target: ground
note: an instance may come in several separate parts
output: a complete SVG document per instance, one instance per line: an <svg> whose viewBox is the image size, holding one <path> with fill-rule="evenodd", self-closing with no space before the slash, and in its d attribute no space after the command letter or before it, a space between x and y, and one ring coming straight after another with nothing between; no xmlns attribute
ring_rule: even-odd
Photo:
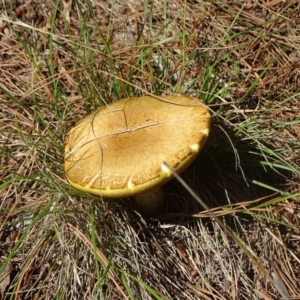
<svg viewBox="0 0 300 300"><path fill-rule="evenodd" d="M102 0L62 1L4 0L0 5L0 272L0 299L300 299L300 243L299 239L300 163L300 101L299 97L300 71L300 4L296 1L141 1ZM207 144L193 165L180 176L210 209L205 208L175 179L165 186L166 205L159 215L147 219L130 207L128 198L112 202L74 190L68 183L63 171L65 137L77 120L100 107L123 97L186 93L197 98L210 108L213 123Z"/></svg>

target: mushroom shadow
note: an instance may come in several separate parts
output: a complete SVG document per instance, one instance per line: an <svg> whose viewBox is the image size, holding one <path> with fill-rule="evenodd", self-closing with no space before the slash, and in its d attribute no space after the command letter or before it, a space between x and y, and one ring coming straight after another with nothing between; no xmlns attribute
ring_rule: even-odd
<svg viewBox="0 0 300 300"><path fill-rule="evenodd" d="M275 159L262 152L252 140L243 141L242 137L237 137L233 129L214 123L206 146L195 161L186 171L181 174L182 178L188 185L207 205L211 209L221 206L260 199L264 201L268 200L273 197L276 190L282 190L284 186L292 175L292 173L286 170L276 168L271 166ZM169 183L164 186L167 201L167 205L159 220L167 218L186 215L187 217L205 210L175 178ZM265 162L270 161L270 166Z"/></svg>

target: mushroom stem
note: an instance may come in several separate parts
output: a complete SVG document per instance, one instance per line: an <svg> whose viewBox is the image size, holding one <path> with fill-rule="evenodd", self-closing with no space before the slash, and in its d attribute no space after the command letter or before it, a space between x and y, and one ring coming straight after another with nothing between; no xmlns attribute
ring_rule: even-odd
<svg viewBox="0 0 300 300"><path fill-rule="evenodd" d="M163 207L165 202L165 198L164 194L163 189L162 187L157 188L157 189L137 195L133 197L132 204L133 208L140 212L143 216L148 217L152 217L156 215L161 211Z"/></svg>

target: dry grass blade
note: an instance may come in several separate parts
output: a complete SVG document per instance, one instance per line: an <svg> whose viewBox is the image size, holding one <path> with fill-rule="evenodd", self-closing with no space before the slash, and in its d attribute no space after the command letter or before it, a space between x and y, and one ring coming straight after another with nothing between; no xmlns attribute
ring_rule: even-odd
<svg viewBox="0 0 300 300"><path fill-rule="evenodd" d="M97 256L100 262L105 270L108 270L108 274L109 278L113 281L116 287L120 293L124 298L125 299L129 299L127 295L124 293L123 289L120 284L120 280L118 276L114 270L112 269L108 260L104 254L98 246L95 250L90 240L77 228L68 222L67 221L67 225L72 232L86 245L87 245L91 252L92 254L96 249Z"/></svg>
<svg viewBox="0 0 300 300"><path fill-rule="evenodd" d="M8 266L4 269L0 275L0 294L1 298L4 298L5 292L10 284L10 271L6 270L8 269Z"/></svg>
<svg viewBox="0 0 300 300"><path fill-rule="evenodd" d="M203 288L196 286L192 286L191 284L187 284L187 285L190 289L194 291L197 296L201 298L199 299L203 299L207 300L212 299L213 296L214 298L215 299L219 300L223 300L225 299L219 292L214 289L210 292Z"/></svg>

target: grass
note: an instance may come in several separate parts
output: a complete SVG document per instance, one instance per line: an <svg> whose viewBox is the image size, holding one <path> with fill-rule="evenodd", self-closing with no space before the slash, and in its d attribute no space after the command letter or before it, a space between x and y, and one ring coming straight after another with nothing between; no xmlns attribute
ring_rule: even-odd
<svg viewBox="0 0 300 300"><path fill-rule="evenodd" d="M299 174L300 133L299 78L298 69L300 36L296 24L300 9L298 2L226 3L219 1L153 1L149 4L143 1L132 1L125 5L122 1L88 1L31 3L29 7L25 0L14 5L8 1L1 4L0 45L0 189L0 299L256 299L299 298ZM211 108L213 125L209 141L198 159L182 176L192 190L210 207L210 211L202 207L181 184L174 180L166 185L167 205L160 215L151 219L144 219L124 202L108 203L94 196L77 191L68 184L63 173L63 143L68 130L82 117L100 107L123 97L163 93L185 93L203 100ZM249 252L244 252L238 242ZM214 221L217 216L221 224Z"/></svg>

